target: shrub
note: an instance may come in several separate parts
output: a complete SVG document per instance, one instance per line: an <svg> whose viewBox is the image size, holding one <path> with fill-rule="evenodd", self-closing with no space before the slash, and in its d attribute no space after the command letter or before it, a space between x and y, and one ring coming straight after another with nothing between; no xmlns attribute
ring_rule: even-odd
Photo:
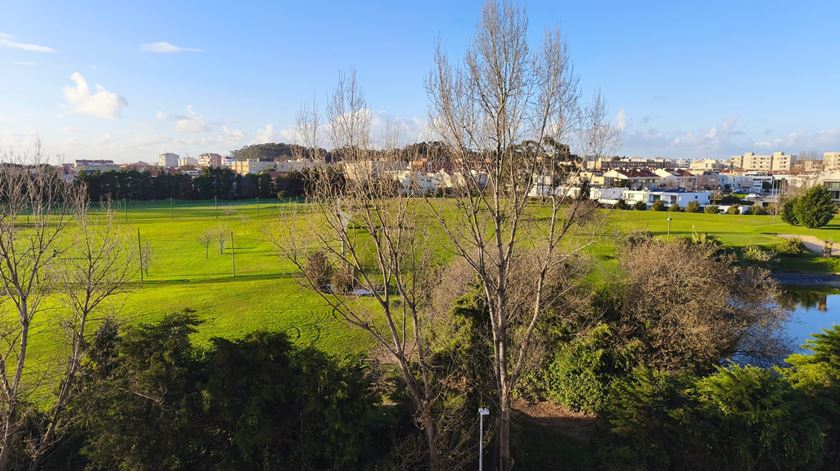
<svg viewBox="0 0 840 471"><path fill-rule="evenodd" d="M634 247L643 243L650 242L653 238L652 232L645 230L634 230L627 234L625 241L625 244L630 247Z"/></svg>
<svg viewBox="0 0 840 471"><path fill-rule="evenodd" d="M340 293L347 294L351 292L358 287L356 272L352 266L345 264L333 272L332 281L332 286L334 290Z"/></svg>
<svg viewBox="0 0 840 471"><path fill-rule="evenodd" d="M548 399L565 405L573 410L594 413L601 409L607 397L610 384L615 376L625 371L629 355L627 351L616 352L609 326L605 324L599 324L581 337L562 345L557 351L553 360L548 366L545 373L546 393Z"/></svg>
<svg viewBox="0 0 840 471"><path fill-rule="evenodd" d="M314 288L320 290L324 290L328 289L332 278L333 269L331 264L326 255L320 251L316 251L308 257L306 265L304 269L304 275Z"/></svg>
<svg viewBox="0 0 840 471"><path fill-rule="evenodd" d="M757 263L766 264L771 262L775 259L776 255L775 251L756 245L751 245L744 248L742 255L742 257L746 260Z"/></svg>
<svg viewBox="0 0 840 471"><path fill-rule="evenodd" d="M749 214L756 215L768 215L767 211L763 206L759 204L755 204L750 208L749 213Z"/></svg>
<svg viewBox="0 0 840 471"><path fill-rule="evenodd" d="M793 238L789 239L785 239L776 246L776 252L782 255L787 256L795 256L799 255L803 253L805 248L803 242L798 238Z"/></svg>
<svg viewBox="0 0 840 471"><path fill-rule="evenodd" d="M631 206L626 203L624 199L619 199L615 205L615 209L626 210L632 209L631 208Z"/></svg>
<svg viewBox="0 0 840 471"><path fill-rule="evenodd" d="M655 211L666 211L667 207L665 203L661 200L657 200L652 204L651 209Z"/></svg>
<svg viewBox="0 0 840 471"><path fill-rule="evenodd" d="M693 392L698 405L692 414L688 414L683 422L689 428L719 431L711 441L719 456L712 459L727 459L729 469L812 469L822 463L825 444L824 434L828 426L816 411L812 400L802 393L794 389L774 370L750 366L734 366L729 368L720 367L716 373L698 381Z"/></svg>
<svg viewBox="0 0 840 471"><path fill-rule="evenodd" d="M709 214L718 214L719 212L719 207L716 205L708 205L704 207L704 213Z"/></svg>
<svg viewBox="0 0 840 471"><path fill-rule="evenodd" d="M701 206L698 201L690 201L687 205L685 209L686 212L693 213L700 213L703 211Z"/></svg>
<svg viewBox="0 0 840 471"><path fill-rule="evenodd" d="M683 208L682 208L677 204L672 204L668 209L669 212L683 212Z"/></svg>
<svg viewBox="0 0 840 471"><path fill-rule="evenodd" d="M726 212L728 214L732 214L736 215L740 214L740 210L739 206L735 205L733 205L729 207Z"/></svg>
<svg viewBox="0 0 840 471"><path fill-rule="evenodd" d="M635 210L647 210L647 204L643 201L638 201L634 203L633 208Z"/></svg>
<svg viewBox="0 0 840 471"><path fill-rule="evenodd" d="M617 382L603 417L604 431L596 440L598 455L605 469L713 469L728 470L751 469L818 469L824 459L827 442L825 436L830 427L817 405L808 395L793 388L785 378L774 370L749 366L732 366L728 368L719 367L715 373L700 379L641 368L634 370L632 380Z"/></svg>
<svg viewBox="0 0 840 471"><path fill-rule="evenodd" d="M821 185L817 185L807 190L805 194L794 200L792 207L793 213L798 223L809 228L816 228L824 226L830 222L837 210L830 191Z"/></svg>

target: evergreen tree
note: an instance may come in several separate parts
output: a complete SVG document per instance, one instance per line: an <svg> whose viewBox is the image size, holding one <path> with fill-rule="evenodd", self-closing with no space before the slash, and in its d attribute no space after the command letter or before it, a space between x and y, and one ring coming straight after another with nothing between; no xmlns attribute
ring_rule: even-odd
<svg viewBox="0 0 840 471"><path fill-rule="evenodd" d="M810 228L818 228L824 226L829 223L835 214L836 208L831 192L821 185L816 185L808 190L805 194L795 200L792 209L797 221L804 226Z"/></svg>

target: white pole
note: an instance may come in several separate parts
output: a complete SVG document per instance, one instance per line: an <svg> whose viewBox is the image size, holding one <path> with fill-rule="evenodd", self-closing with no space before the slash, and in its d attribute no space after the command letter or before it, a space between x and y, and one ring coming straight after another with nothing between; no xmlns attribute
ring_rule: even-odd
<svg viewBox="0 0 840 471"><path fill-rule="evenodd" d="M479 408L480 424L479 450L479 471L483 471L483 417L489 414L489 409L485 408Z"/></svg>
<svg viewBox="0 0 840 471"><path fill-rule="evenodd" d="M483 471L483 419L484 415L480 414L480 424L479 447L479 471Z"/></svg>

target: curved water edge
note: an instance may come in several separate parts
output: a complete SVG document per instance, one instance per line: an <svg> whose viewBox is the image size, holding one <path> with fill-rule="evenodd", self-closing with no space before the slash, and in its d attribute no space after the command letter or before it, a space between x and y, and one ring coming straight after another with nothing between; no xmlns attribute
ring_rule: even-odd
<svg viewBox="0 0 840 471"><path fill-rule="evenodd" d="M827 288L840 290L840 275L832 273L811 273L789 272L775 272L771 275L779 284L785 287L802 288Z"/></svg>

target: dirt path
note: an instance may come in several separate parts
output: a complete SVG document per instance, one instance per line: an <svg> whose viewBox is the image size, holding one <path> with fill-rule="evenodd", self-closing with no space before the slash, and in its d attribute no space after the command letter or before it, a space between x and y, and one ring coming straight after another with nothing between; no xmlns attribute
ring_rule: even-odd
<svg viewBox="0 0 840 471"><path fill-rule="evenodd" d="M806 235L780 234L777 236L787 239L800 239L807 250L818 255L822 255L825 247L825 241L814 236ZM832 256L840 256L840 244L834 244L832 248Z"/></svg>
<svg viewBox="0 0 840 471"><path fill-rule="evenodd" d="M571 411L561 406L548 402L542 402L532 403L518 398L513 405L515 411L519 413L522 418L538 425L557 431L570 438L583 442L588 442L592 435L596 419L592 416Z"/></svg>

